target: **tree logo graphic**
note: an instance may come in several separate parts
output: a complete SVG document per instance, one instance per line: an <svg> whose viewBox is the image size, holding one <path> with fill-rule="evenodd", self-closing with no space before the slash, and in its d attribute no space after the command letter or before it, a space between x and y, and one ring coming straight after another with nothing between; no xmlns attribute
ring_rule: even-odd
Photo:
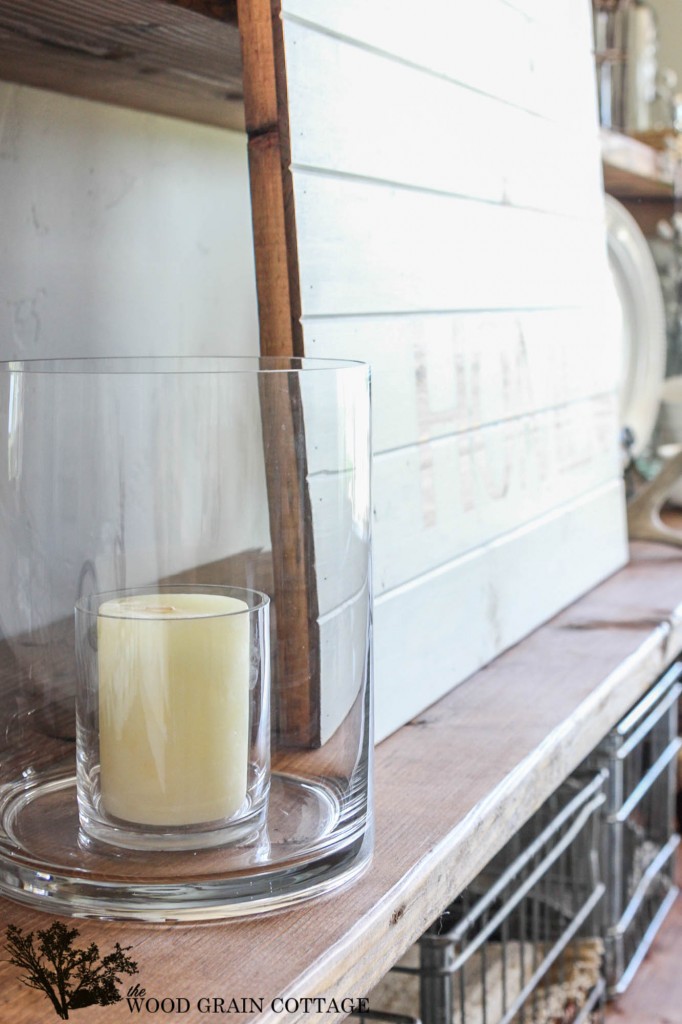
<svg viewBox="0 0 682 1024"><path fill-rule="evenodd" d="M7 926L5 948L9 955L9 962L24 971L20 980L26 986L43 992L52 1004L57 1015L64 1020L69 1019L69 1011L96 1004L107 1005L120 1001L121 997L117 987L121 980L120 975L133 975L138 973L138 965L126 955L131 946L123 947L117 942L112 952L100 958L98 946L94 943L83 949L72 946L79 933L77 929L70 929L63 923L56 921L49 928L24 935L22 929L14 925Z"/></svg>

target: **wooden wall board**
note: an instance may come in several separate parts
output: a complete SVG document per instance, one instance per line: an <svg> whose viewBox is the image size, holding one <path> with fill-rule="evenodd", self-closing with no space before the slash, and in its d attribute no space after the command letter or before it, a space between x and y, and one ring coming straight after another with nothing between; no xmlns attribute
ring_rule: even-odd
<svg viewBox="0 0 682 1024"><path fill-rule="evenodd" d="M614 418L614 398L610 395L457 435L428 445L422 444L377 457L374 470L375 543L374 547L375 591L377 596L500 536L614 479L619 469L610 431Z"/></svg>
<svg viewBox="0 0 682 1024"><path fill-rule="evenodd" d="M398 312L536 308L577 305L594 298L604 279L603 225L600 219L584 221L541 212L347 178L305 170L295 174L294 182L302 317Z"/></svg>
<svg viewBox="0 0 682 1024"><path fill-rule="evenodd" d="M274 728L280 745L317 746L321 741L319 683L320 664L319 607L315 569L314 540L311 530L310 496L304 484L307 475L305 437L305 421L298 378L288 373L273 373L260 380L261 416L264 442L263 446L273 568L273 590L275 617L275 642L272 654Z"/></svg>
<svg viewBox="0 0 682 1024"><path fill-rule="evenodd" d="M531 19L523 12L499 0L480 0L474 5L450 3L445 0L426 0L420 7L420 18L416 19L414 7L406 1L375 0L371 8L357 0L340 5L319 5L313 0L285 0L282 9L287 20L297 19L339 38L393 57L444 78L465 83L478 91L503 98L509 103L540 114L554 115L561 120L582 120L581 104L594 102L590 86L581 75L578 81L570 71L571 90L560 90L555 69L569 67L572 55L585 56L584 14L576 18L565 13L548 27ZM543 60L541 51L553 42L550 58ZM561 47L557 46L556 31L561 32Z"/></svg>
<svg viewBox="0 0 682 1024"><path fill-rule="evenodd" d="M237 15L236 0L165 0L165 2L173 4L217 20L230 22L233 24L237 24Z"/></svg>
<svg viewBox="0 0 682 1024"><path fill-rule="evenodd" d="M612 385L614 367L620 360L619 342L609 325L608 310L600 303L592 307L526 311L496 311L330 318L307 318L303 321L307 350L314 357L364 359L371 363L373 399L373 451L377 454L522 416L608 392Z"/></svg>
<svg viewBox="0 0 682 1024"><path fill-rule="evenodd" d="M374 560L375 592L377 596L517 527L615 478L619 471L619 457L612 443L611 429L616 415L615 398L607 394L493 424L474 431L464 431L380 453L374 460L373 499L375 529ZM343 495L343 486L353 487L351 476L320 473L307 477L318 541L316 563L320 614L328 612L353 596L366 583L365 549Z"/></svg>
<svg viewBox="0 0 682 1024"><path fill-rule="evenodd" d="M378 597L375 603L376 715L374 724L379 741L520 639L583 592L625 560L623 495L620 481L612 482L470 552ZM419 679L419 687L395 685L401 679ZM577 556L575 551L590 552L589 559Z"/></svg>
<svg viewBox="0 0 682 1024"><path fill-rule="evenodd" d="M275 707L278 733L282 741L293 745L316 746L322 741L320 683L321 649L315 556L315 539L311 531L310 501L305 482L308 475L304 407L299 381L293 379L286 395L274 377L263 391L263 424L271 453L266 453L275 580L274 595L276 608ZM282 96L283 64L280 33L272 31L269 6L243 2L237 7L244 57L245 122L249 136L249 161L261 350L265 357L302 356L296 222L289 175L288 112ZM287 679L287 686L277 685L277 679Z"/></svg>
<svg viewBox="0 0 682 1024"><path fill-rule="evenodd" d="M290 63L287 85L290 121L298 127L291 135L291 161L297 169L313 168L419 188L587 217L598 211L598 192L592 179L597 171L597 133L543 118L509 103L387 55L379 58L376 52L324 32L306 23L285 19L285 45L296 52L296 60ZM585 179L585 187L576 190L575 178ZM380 77L381 88L367 88ZM585 202L588 196L593 200L591 210ZM592 154L593 159L582 159L585 152Z"/></svg>

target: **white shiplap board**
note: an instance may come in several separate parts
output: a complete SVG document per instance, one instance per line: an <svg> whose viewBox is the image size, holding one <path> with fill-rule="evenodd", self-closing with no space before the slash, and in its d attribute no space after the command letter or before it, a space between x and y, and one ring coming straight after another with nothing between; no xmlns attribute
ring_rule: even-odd
<svg viewBox="0 0 682 1024"><path fill-rule="evenodd" d="M594 183L598 162L573 162L577 131L508 103L501 118L499 99L440 76L323 33L295 20L286 22L286 43L297 59L289 65L288 90L290 115L293 124L292 157L298 168L307 167L448 193L535 208L586 214L585 195L591 195L594 209L599 198ZM324 89L309 68L326 67ZM366 87L380 76L381 89ZM576 191L574 184L577 175L584 187ZM387 110L386 95L392 98Z"/></svg>
<svg viewBox="0 0 682 1024"><path fill-rule="evenodd" d="M577 32L571 19L563 19L560 25L535 21L524 12L499 0L479 0L474 4L459 0L422 0L418 9L408 0L374 0L369 4L356 0L342 4L322 3L318 0L284 0L282 7L287 21L302 20L339 38L362 46L451 81L456 81L525 109L552 114L549 86L560 92L558 80L545 63L539 61L539 48L544 43L553 43L554 66L562 69L572 55L584 53L583 15L578 15ZM589 83L571 73L570 90L578 98L589 91ZM561 109L569 108L568 119L580 120L575 104L564 98ZM287 49L288 75L292 73L291 50Z"/></svg>
<svg viewBox="0 0 682 1024"><path fill-rule="evenodd" d="M586 220L435 193L307 171L295 173L294 192L299 240L302 309L304 317L465 309L557 307L576 304L576 296L591 297L606 271L603 222L599 217Z"/></svg>
<svg viewBox="0 0 682 1024"><path fill-rule="evenodd" d="M623 557L624 508L620 480L605 487L472 552L422 578L376 600L375 613L376 698L382 736L388 734L432 702L518 640L613 570ZM547 685L552 686L551 667L548 663Z"/></svg>
<svg viewBox="0 0 682 1024"><path fill-rule="evenodd" d="M380 739L617 567L626 557L616 394L619 354L607 264L588 0L542 4L534 0L427 0L417 8L406 0L322 4L313 0L282 0L281 40L287 76L278 101L286 103L284 173L290 220L289 249L305 354L363 359L372 365L374 408L375 645L377 734ZM361 565L353 574L353 530L339 531L338 482L328 477L320 435L309 457L321 633L327 653L348 630L347 616L362 582ZM343 584L331 574L340 537L351 568ZM322 704L328 686L341 686L332 673L322 681Z"/></svg>
<svg viewBox="0 0 682 1024"><path fill-rule="evenodd" d="M464 553L480 546L612 480L618 468L608 427L613 420L613 403L607 398L599 398L455 436L429 445L417 445L376 459L374 486L375 532L375 591L378 596Z"/></svg>
<svg viewBox="0 0 682 1024"><path fill-rule="evenodd" d="M591 308L422 315L325 318L305 321L307 354L328 358L344 357L360 360L372 353L373 443L375 455L411 445L420 440L429 440L609 392L621 352L607 309L598 304Z"/></svg>

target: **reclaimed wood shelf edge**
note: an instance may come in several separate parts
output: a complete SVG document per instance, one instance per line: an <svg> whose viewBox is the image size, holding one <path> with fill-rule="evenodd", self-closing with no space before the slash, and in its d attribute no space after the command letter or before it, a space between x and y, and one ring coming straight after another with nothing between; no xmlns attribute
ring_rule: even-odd
<svg viewBox="0 0 682 1024"><path fill-rule="evenodd" d="M674 199L674 171L672 154L661 151L635 138L602 128L600 134L605 190L616 197L668 200Z"/></svg>
<svg viewBox="0 0 682 1024"><path fill-rule="evenodd" d="M0 0L0 79L128 108L240 131L244 130L241 50L233 3L216 0L120 0L114 6L104 0L27 0L20 5Z"/></svg>

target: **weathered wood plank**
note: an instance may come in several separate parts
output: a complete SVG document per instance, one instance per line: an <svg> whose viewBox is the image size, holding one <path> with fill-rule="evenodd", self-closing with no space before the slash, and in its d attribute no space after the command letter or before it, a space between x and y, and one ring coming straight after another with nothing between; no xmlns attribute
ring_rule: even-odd
<svg viewBox="0 0 682 1024"><path fill-rule="evenodd" d="M561 28L561 47L556 45L557 24L533 20L523 10L499 0L481 0L474 6L440 0L426 0L420 7L421 18L416 23L413 9L408 1L374 0L370 8L357 0L338 5L320 5L314 0L285 0L282 7L286 18L303 20L335 35L454 81L462 82L480 91L564 124L583 122L594 106L593 73L588 80L571 68L571 61L585 59L585 41L588 37L587 7ZM572 89L562 89L559 83L571 80Z"/></svg>
<svg viewBox="0 0 682 1024"><path fill-rule="evenodd" d="M380 740L409 719L569 603L575 594L587 590L596 579L606 575L625 560L622 485L618 480L573 501L421 577L378 598L375 603L376 733ZM419 679L419 687L395 686L395 679Z"/></svg>
<svg viewBox="0 0 682 1024"><path fill-rule="evenodd" d="M300 331L300 284L298 276L297 237L290 168L289 125L286 86L283 65L281 24L271 16L270 3L265 0L250 3L243 1L239 6L239 22L242 41L245 100L245 116L248 144L261 349L264 356L303 355Z"/></svg>
<svg viewBox="0 0 682 1024"><path fill-rule="evenodd" d="M378 596L515 529L620 476L622 463L612 441L618 430L618 409L613 395L607 394L513 419L419 443L375 456L373 486L374 538L373 559L375 592ZM351 474L323 472L308 478L316 541L316 569L320 614L325 614L349 600L363 586L367 575L366 549L344 495L353 491Z"/></svg>
<svg viewBox="0 0 682 1024"><path fill-rule="evenodd" d="M244 129L241 62L237 27L230 21L205 17L205 11L187 10L159 0L122 0L114 5L101 0L28 0L19 4L5 0L0 3L0 78L104 102L238 130Z"/></svg>
<svg viewBox="0 0 682 1024"><path fill-rule="evenodd" d="M375 514L374 575L377 596L509 532L619 477L621 467L612 440L618 428L617 408L611 395L442 439L376 457L373 493ZM321 593L321 607L326 606L324 589Z"/></svg>
<svg viewBox="0 0 682 1024"><path fill-rule="evenodd" d="M502 309L583 305L602 290L607 271L603 224L598 220L583 222L549 214L326 175L299 170L294 181L303 316L359 315L369 313Z"/></svg>
<svg viewBox="0 0 682 1024"><path fill-rule="evenodd" d="M365 360L371 364L373 403L373 449L376 454L465 431L606 393L613 388L614 369L621 357L618 338L610 328L608 310L603 302L593 307L531 311L380 316L304 319L303 326L306 352L321 357ZM309 470L313 474L320 466L314 451L309 453Z"/></svg>
<svg viewBox="0 0 682 1024"><path fill-rule="evenodd" d="M315 547L310 510L310 496L305 484L307 476L305 434L306 424L299 383L294 375L276 372L260 380L265 472L267 484L274 581L273 594L276 604L276 657L273 661L274 683L273 689L276 729L279 742L284 745L315 746L320 743L320 643L317 619L319 611L315 562Z"/></svg>
<svg viewBox="0 0 682 1024"><path fill-rule="evenodd" d="M280 742L311 747L321 742L320 695L320 645L315 567L315 541L311 528L309 496L305 486L307 471L305 436L306 423L300 385L293 376L288 382L275 376L264 380L261 393L276 599L278 598L276 679L287 679L287 685L274 686L276 719ZM246 123L252 203L261 352L266 357L302 356L296 222L292 194L288 137L288 114L281 28L267 1L244 2L238 4L239 25L243 44Z"/></svg>
<svg viewBox="0 0 682 1024"><path fill-rule="evenodd" d="M461 81L492 95L507 96L509 102L532 109L540 98L534 87L528 23L523 14L495 0L485 0L465 9L462 5L445 3L441 0L428 0L421 6L419 22L414 20L414 9L404 0L397 4L387 0L380 0L368 7L358 0L340 5L321 5L312 0L286 0L282 7L286 15L301 18L334 33L438 74ZM489 31L493 23L496 31Z"/></svg>
<svg viewBox="0 0 682 1024"><path fill-rule="evenodd" d="M226 21L235 24L237 23L237 9L236 0L164 0L164 2L173 4L177 6L191 10L202 15L222 21Z"/></svg>
<svg viewBox="0 0 682 1024"><path fill-rule="evenodd" d="M598 136L591 120L573 128L551 122L467 87L401 61L377 57L376 53L301 23L284 20L285 43L297 58L288 65L289 118L299 128L291 134L291 155L294 166L318 168L416 187L569 214L584 218L599 216Z"/></svg>

